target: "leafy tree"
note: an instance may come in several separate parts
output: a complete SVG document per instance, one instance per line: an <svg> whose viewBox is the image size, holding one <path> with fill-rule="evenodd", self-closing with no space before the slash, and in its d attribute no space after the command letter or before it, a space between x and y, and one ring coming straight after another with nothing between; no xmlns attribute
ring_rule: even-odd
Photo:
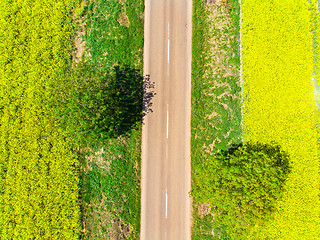
<svg viewBox="0 0 320 240"><path fill-rule="evenodd" d="M204 202L210 202L214 206L210 211L215 216L214 229L223 225L228 226L227 233L234 239L245 239L250 230L256 223L260 224L267 220L275 209L275 202L282 197L283 189L286 179L291 170L289 163L289 156L281 149L279 145L248 142L244 144L241 144L223 152L211 159L203 161L203 168L201 172L195 173L194 177L198 187L192 189L191 193L195 201Z"/></svg>

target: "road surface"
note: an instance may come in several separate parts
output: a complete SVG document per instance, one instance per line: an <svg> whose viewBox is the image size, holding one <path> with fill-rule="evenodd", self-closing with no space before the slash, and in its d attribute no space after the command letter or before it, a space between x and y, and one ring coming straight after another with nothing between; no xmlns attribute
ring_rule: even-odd
<svg viewBox="0 0 320 240"><path fill-rule="evenodd" d="M191 62L192 0L145 0L145 28L144 59L144 74L150 74L150 80L155 83L154 90L156 94L152 100L152 112L146 115L142 131L142 173L141 186L142 190L141 203L141 240L186 240L191 239L191 200L188 193L191 187L190 152L190 126L191 104Z"/></svg>

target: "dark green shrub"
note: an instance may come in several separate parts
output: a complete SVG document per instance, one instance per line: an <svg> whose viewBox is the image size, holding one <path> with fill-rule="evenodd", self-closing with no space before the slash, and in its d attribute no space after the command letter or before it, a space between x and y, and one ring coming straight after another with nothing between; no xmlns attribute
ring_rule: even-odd
<svg viewBox="0 0 320 240"><path fill-rule="evenodd" d="M279 146L272 143L272 145L266 144L248 142L229 149L229 151L224 151L214 158L207 161L203 161L203 169L193 177L197 178L198 186L191 191L195 201L206 202L210 202L212 205L211 213L215 214L214 229L224 225L228 226L227 231L230 236L234 239L246 239L249 229L257 223L263 223L275 209L275 202L282 197L283 188L288 175L291 171L289 164L289 156L281 150Z"/></svg>

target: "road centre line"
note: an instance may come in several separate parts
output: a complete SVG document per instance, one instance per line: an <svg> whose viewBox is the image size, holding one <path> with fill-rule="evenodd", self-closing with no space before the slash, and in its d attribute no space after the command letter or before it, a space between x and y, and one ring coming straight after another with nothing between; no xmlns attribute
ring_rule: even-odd
<svg viewBox="0 0 320 240"><path fill-rule="evenodd" d="M170 52L169 53L170 49L170 45L169 41L170 37L170 25L168 21L168 64L169 64ZM168 66L168 76L169 74L169 65Z"/></svg>
<svg viewBox="0 0 320 240"><path fill-rule="evenodd" d="M167 217L167 197L168 199L167 191L167 187L166 190L166 219Z"/></svg>
<svg viewBox="0 0 320 240"><path fill-rule="evenodd" d="M168 103L167 106L167 123L166 136L167 140L168 138L168 126L169 118L168 107Z"/></svg>
<svg viewBox="0 0 320 240"><path fill-rule="evenodd" d="M168 41L168 62L169 64L169 59L170 55L169 50L169 38Z"/></svg>

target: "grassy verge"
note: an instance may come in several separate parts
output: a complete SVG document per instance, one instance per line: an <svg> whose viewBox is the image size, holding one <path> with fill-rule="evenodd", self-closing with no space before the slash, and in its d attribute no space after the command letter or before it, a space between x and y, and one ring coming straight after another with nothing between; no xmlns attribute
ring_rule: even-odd
<svg viewBox="0 0 320 240"><path fill-rule="evenodd" d="M311 239L319 239L319 165L319 157L317 149L317 130L315 126L315 107L313 87L311 83L313 68L312 37L310 22L311 13L308 1L259 2L248 0L242 4L243 27L242 31L244 96L245 107L244 115L245 139L267 142L274 141L278 142L289 155L293 170L289 177L285 187L283 199L277 202L277 210L263 228L257 228L257 234L254 239Z"/></svg>
<svg viewBox="0 0 320 240"><path fill-rule="evenodd" d="M91 0L82 3L75 18L78 23L75 29L74 42L75 48L65 74L65 82L61 83L61 95L57 102L56 116L60 121L60 127L65 130L78 148L80 164L80 199L82 218L82 230L81 239L139 239L140 233L140 174L141 140L142 92L143 57L143 17L144 5L142 0L107 1Z"/></svg>
<svg viewBox="0 0 320 240"><path fill-rule="evenodd" d="M140 158L141 130L139 127L131 130L127 135L111 139L101 148L96 147L88 149L84 148L81 151L81 197L82 203L81 207L82 213L83 230L82 239L139 239L140 223Z"/></svg>
<svg viewBox="0 0 320 240"><path fill-rule="evenodd" d="M192 53L193 57L192 62L192 117L191 121L192 137L191 141L192 175L192 188L195 189L206 179L200 179L195 177L196 173L204 172L203 166L203 162L207 161L217 154L232 147L234 145L240 144L242 139L241 114L241 94L240 72L239 31L239 3L236 1L226 1L220 4L216 3L207 4L203 1L197 0L193 2L193 46ZM224 226L213 229L214 214L213 214L214 202L209 202L204 199L201 201L194 201L193 205L194 211L193 217L194 223L192 235L193 239L228 239ZM214 168L212 173L204 178L213 177ZM201 194L196 194L195 198L200 197Z"/></svg>

